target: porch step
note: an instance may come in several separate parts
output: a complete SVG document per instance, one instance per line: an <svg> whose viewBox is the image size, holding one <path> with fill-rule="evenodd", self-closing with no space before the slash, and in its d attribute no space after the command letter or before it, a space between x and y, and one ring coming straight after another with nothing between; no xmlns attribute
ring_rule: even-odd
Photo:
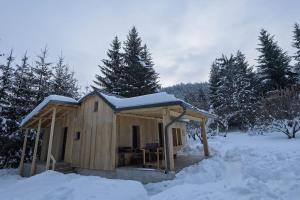
<svg viewBox="0 0 300 200"><path fill-rule="evenodd" d="M68 163L56 163L55 170L56 171L60 172L61 173L67 174L71 173L75 173L75 168L74 168Z"/></svg>

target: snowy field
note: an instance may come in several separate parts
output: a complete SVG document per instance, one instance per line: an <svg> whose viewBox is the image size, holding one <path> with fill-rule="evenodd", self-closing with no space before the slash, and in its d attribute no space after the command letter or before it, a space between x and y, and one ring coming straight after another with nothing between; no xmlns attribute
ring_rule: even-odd
<svg viewBox="0 0 300 200"><path fill-rule="evenodd" d="M92 176L88 177L73 174L65 175L51 171L29 178L22 178L18 176L16 170L0 170L0 199L11 200L48 200L64 199L68 200L103 199L126 199L139 200L143 199L160 200L202 200L237 199L242 200L247 199L251 200L262 199L266 200L271 199L293 200L300 199L300 138L288 140L284 135L278 134L267 134L263 136L250 136L246 134L230 133L227 138L221 137L216 137L209 140L210 147L213 155L211 158L204 160L197 164L184 169L178 174L174 180L144 185L134 181L112 180ZM190 151L194 152L202 150L198 143L190 142Z"/></svg>

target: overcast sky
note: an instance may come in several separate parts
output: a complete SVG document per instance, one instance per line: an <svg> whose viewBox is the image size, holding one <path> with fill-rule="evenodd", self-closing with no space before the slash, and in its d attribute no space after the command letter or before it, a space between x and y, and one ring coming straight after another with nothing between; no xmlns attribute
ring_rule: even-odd
<svg viewBox="0 0 300 200"><path fill-rule="evenodd" d="M261 28L265 28L274 35L280 46L293 55L294 51L291 46L293 26L295 22L300 23L300 0L283 1L266 0L232 1L228 0L218 1L209 0L205 1L161 0L92 1L34 0L0 0L0 50L7 52L11 47L15 51L17 62L27 49L32 60L46 44L49 50L51 62L57 60L58 55L62 52L67 62L74 70L81 86L90 85L94 79L95 74L99 72L98 65L102 59L106 57L106 52L114 36L118 35L123 42L130 28L135 25L143 41L150 48L155 64L155 69L160 75L160 82L163 86L167 86L182 82L199 82L208 80L210 67L214 59L223 53L227 55L235 52L239 49L245 54L250 64L254 65L258 54L256 50L258 42L257 38Z"/></svg>

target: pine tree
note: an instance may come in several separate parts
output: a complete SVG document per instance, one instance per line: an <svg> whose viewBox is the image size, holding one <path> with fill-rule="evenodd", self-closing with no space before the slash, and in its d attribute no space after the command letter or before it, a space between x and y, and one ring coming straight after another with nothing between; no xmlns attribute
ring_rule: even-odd
<svg viewBox="0 0 300 200"><path fill-rule="evenodd" d="M245 59L245 57L242 53L238 51L236 55L231 55L229 58L223 55L221 58L216 59L212 66L211 72L210 83L211 86L210 97L213 110L220 118L219 119L223 125L226 130L231 126L235 126L241 128L245 128L250 124L254 122L255 117L256 105L255 106L257 94L256 96L254 75L251 69Z"/></svg>
<svg viewBox="0 0 300 200"><path fill-rule="evenodd" d="M17 64L13 74L11 95L10 100L10 113L9 111L10 118L10 122L9 126L8 137L2 138L1 145L4 150L0 153L3 160L1 167L17 167L19 162L22 143L24 135L20 132L19 128L19 124L21 120L29 111L33 109L34 104L34 100L33 83L33 74L28 63L28 58L26 54L23 56L21 64ZM26 152L25 159L30 159L30 148L32 151L34 136L33 132L30 132L28 139L27 145L28 149Z"/></svg>
<svg viewBox="0 0 300 200"><path fill-rule="evenodd" d="M75 99L79 97L79 91L78 93L79 88L77 84L77 79L74 78L74 72L70 72L68 65L64 63L64 57L60 56L56 65L54 68L54 71L53 78L51 86L52 86L51 91L52 94L61 95L70 97L75 98Z"/></svg>
<svg viewBox="0 0 300 200"><path fill-rule="evenodd" d="M209 81L210 89L209 93L210 105L214 108L218 107L219 104L217 100L218 100L218 89L220 82L221 75L220 73L221 61L220 59L216 59L212 65L211 68L210 73L210 77Z"/></svg>
<svg viewBox="0 0 300 200"><path fill-rule="evenodd" d="M248 64L244 55L239 50L235 57L235 77L233 81L233 87L236 86L236 89L233 95L236 101L237 110L239 110L239 118L236 122L242 126L240 127L245 127L249 125L254 123L256 117L258 105L257 104L258 99L257 82L255 78L255 73L254 75L252 68Z"/></svg>
<svg viewBox="0 0 300 200"><path fill-rule="evenodd" d="M297 83L300 84L300 29L299 24L296 23L294 27L293 36L293 43L292 45L295 49L296 47L296 52L294 58L296 62L294 67L294 71L297 75Z"/></svg>
<svg viewBox="0 0 300 200"><path fill-rule="evenodd" d="M17 128L18 126L13 118L11 111L11 106L13 106L12 102L10 101L12 96L13 78L13 69L12 64L14 60L12 49L10 53L6 59L7 63L0 66L0 124L1 122L0 129L0 169L6 167L16 167L17 159L18 155L16 149L20 146L18 142L18 138L14 137L13 133Z"/></svg>
<svg viewBox="0 0 300 200"><path fill-rule="evenodd" d="M51 86L50 88L52 73L51 68L51 64L53 63L47 62L47 56L48 52L47 48L43 48L45 49L41 50L41 54L36 57L39 58L35 61L35 65L33 68L34 75L35 91L36 89L35 96L36 102L39 103L46 97L51 93Z"/></svg>
<svg viewBox="0 0 300 200"><path fill-rule="evenodd" d="M133 27L129 32L127 39L124 43L124 72L120 81L122 86L122 91L121 95L125 97L137 96L142 95L149 94L155 92L159 89L159 85L157 83L157 74L154 72L152 60L148 51L147 48L143 47L141 43L141 40L135 27Z"/></svg>
<svg viewBox="0 0 300 200"><path fill-rule="evenodd" d="M0 134L3 135L7 135L9 132L9 125L11 122L9 110L11 105L10 100L12 87L13 69L12 64L14 60L13 54L13 50L11 50L7 58L6 59L6 64L4 64L0 65L0 111L1 125Z"/></svg>
<svg viewBox="0 0 300 200"><path fill-rule="evenodd" d="M11 104L12 102L11 111L14 120L20 122L22 118L32 110L35 105L34 92L33 72L31 71L31 67L28 63L28 57L26 52L21 60L21 64L17 64L14 73L13 85L12 89L12 93Z"/></svg>
<svg viewBox="0 0 300 200"><path fill-rule="evenodd" d="M160 87L158 83L158 75L155 71L153 67L154 67L154 64L150 53L146 45L144 45L140 55L142 67L140 73L139 71L140 75L139 77L143 77L141 81L143 84L141 88L142 91L140 92L143 94L149 94L157 92Z"/></svg>
<svg viewBox="0 0 300 200"><path fill-rule="evenodd" d="M100 70L102 75L96 75L96 80L93 82L97 85L96 89L104 89L108 92L113 93L111 94L121 95L122 91L122 88L120 80L120 79L124 78L121 76L125 73L124 71L122 54L121 53L121 42L119 41L117 36L116 35L110 46L112 47L107 52L108 59L102 59L103 65L99 65Z"/></svg>
<svg viewBox="0 0 300 200"><path fill-rule="evenodd" d="M283 51L274 40L274 36L271 36L266 30L262 29L260 33L259 39L260 43L257 49L260 53L258 60L258 74L262 83L262 86L265 92L276 89L289 87L295 83L296 77L294 73L292 72L290 64L290 58L287 54L287 52Z"/></svg>

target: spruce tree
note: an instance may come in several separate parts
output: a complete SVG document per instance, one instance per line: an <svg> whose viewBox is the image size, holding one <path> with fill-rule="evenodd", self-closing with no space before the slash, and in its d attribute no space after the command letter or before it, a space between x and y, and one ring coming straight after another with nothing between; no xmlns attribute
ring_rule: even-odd
<svg viewBox="0 0 300 200"><path fill-rule="evenodd" d="M22 118L32 110L35 105L34 92L33 72L31 71L31 67L28 63L28 57L26 52L21 60L21 64L17 64L14 73L13 85L12 89L12 93L11 104L12 102L11 111L13 116L16 121L20 122Z"/></svg>
<svg viewBox="0 0 300 200"><path fill-rule="evenodd" d="M290 58L285 51L279 47L276 41L274 41L274 36L271 36L266 30L262 29L260 33L259 39L260 43L257 49L260 53L258 60L258 73L260 80L262 83L262 87L264 90L264 92L280 88L285 88L290 86L294 84L296 79L295 75L292 71L290 64Z"/></svg>
<svg viewBox="0 0 300 200"><path fill-rule="evenodd" d="M52 86L51 91L52 94L61 95L70 97L75 98L75 99L79 97L79 93L78 91L79 89L77 84L77 80L74 76L74 72L70 72L69 67L68 65L64 63L64 57L60 56L57 63L54 68L53 78L51 86Z"/></svg>
<svg viewBox="0 0 300 200"><path fill-rule="evenodd" d="M33 68L34 75L35 93L35 98L37 103L39 103L46 97L51 93L51 86L50 88L51 82L52 73L51 68L51 63L47 61L48 51L46 47L45 47L37 57L37 60L35 61L35 65Z"/></svg>
<svg viewBox="0 0 300 200"><path fill-rule="evenodd" d="M125 97L129 97L143 95L153 93L159 89L159 85L157 83L157 74L154 72L152 60L148 51L145 47L142 46L142 42L135 27L133 27L129 32L127 39L124 43L124 55L123 53L124 61L124 72L120 81L122 86L121 95Z"/></svg>
<svg viewBox="0 0 300 200"><path fill-rule="evenodd" d="M235 103L239 112L239 118L235 121L242 126L239 126L242 128L254 123L256 117L258 105L257 104L258 99L257 82L255 78L255 74L254 74L252 69L247 62L245 56L239 50L235 57L235 71L234 78L232 86L235 87L235 91L233 95L235 99Z"/></svg>
<svg viewBox="0 0 300 200"><path fill-rule="evenodd" d="M221 67L220 59L216 59L212 65L211 67L210 74L209 83L210 87L209 96L210 101L210 105L214 108L218 107L219 103L218 102L218 87L220 83L221 74L220 71L220 65Z"/></svg>
<svg viewBox="0 0 300 200"><path fill-rule="evenodd" d="M104 89L108 92L113 93L111 94L121 95L122 91L122 86L120 81L123 77L121 76L125 73L124 71L123 64L123 60L121 52L121 42L119 41L117 36L116 36L110 45L111 47L112 48L107 51L107 55L108 59L102 59L103 65L99 65L100 71L101 71L101 75L96 75L96 79L94 82L97 86L93 88L100 89Z"/></svg>
<svg viewBox="0 0 300 200"><path fill-rule="evenodd" d="M292 45L295 49L296 47L296 52L294 56L294 58L296 62L294 67L294 71L297 75L297 83L300 84L300 29L299 24L296 23L294 27L293 36L293 43Z"/></svg>
<svg viewBox="0 0 300 200"><path fill-rule="evenodd" d="M1 127L0 132L1 130L1 135L7 135L10 131L10 127L11 119L10 110L11 102L10 102L12 86L13 85L12 81L13 75L13 69L12 64L14 60L13 54L13 50L11 50L7 58L6 59L6 63L0 65L0 111L1 123Z"/></svg>
<svg viewBox="0 0 300 200"><path fill-rule="evenodd" d="M158 83L158 75L155 71L153 67L154 67L154 64L150 53L146 45L144 45L140 55L142 67L139 73L140 73L140 77L142 78L141 83L142 81L141 93L144 94L149 94L157 92L160 87Z"/></svg>
<svg viewBox="0 0 300 200"><path fill-rule="evenodd" d="M219 117L220 122L221 122L226 130L231 126L239 127L240 128L244 128L254 122L255 116L256 106L255 104L257 100L256 97L257 97L256 93L255 86L254 74L245 59L245 57L242 53L238 51L236 55L232 55L229 57L223 56L215 61L212 66L210 80L211 89L210 93L210 97L213 110Z"/></svg>
<svg viewBox="0 0 300 200"><path fill-rule="evenodd" d="M24 134L20 134L19 125L23 117L27 114L33 109L35 101L34 97L33 84L33 74L28 63L28 58L25 52L20 64L17 64L13 74L12 84L13 83L10 100L11 105L10 108L10 118L11 120L9 126L9 137L5 138L2 145L3 149L3 153L2 157L5 158L3 162L3 167L17 167L19 162L22 145ZM28 137L27 146L28 150L26 150L25 158L26 160L31 159L30 153L32 152L34 137L34 133L31 131Z"/></svg>
<svg viewBox="0 0 300 200"><path fill-rule="evenodd" d="M12 49L10 53L6 59L6 63L1 65L0 66L0 168L14 167L17 161L18 153L14 150L18 149L18 138L15 138L13 134L17 127L15 120L13 120L13 116L11 112L11 106L13 106L12 102L10 101L12 96L13 76L13 69L12 64L14 60Z"/></svg>

